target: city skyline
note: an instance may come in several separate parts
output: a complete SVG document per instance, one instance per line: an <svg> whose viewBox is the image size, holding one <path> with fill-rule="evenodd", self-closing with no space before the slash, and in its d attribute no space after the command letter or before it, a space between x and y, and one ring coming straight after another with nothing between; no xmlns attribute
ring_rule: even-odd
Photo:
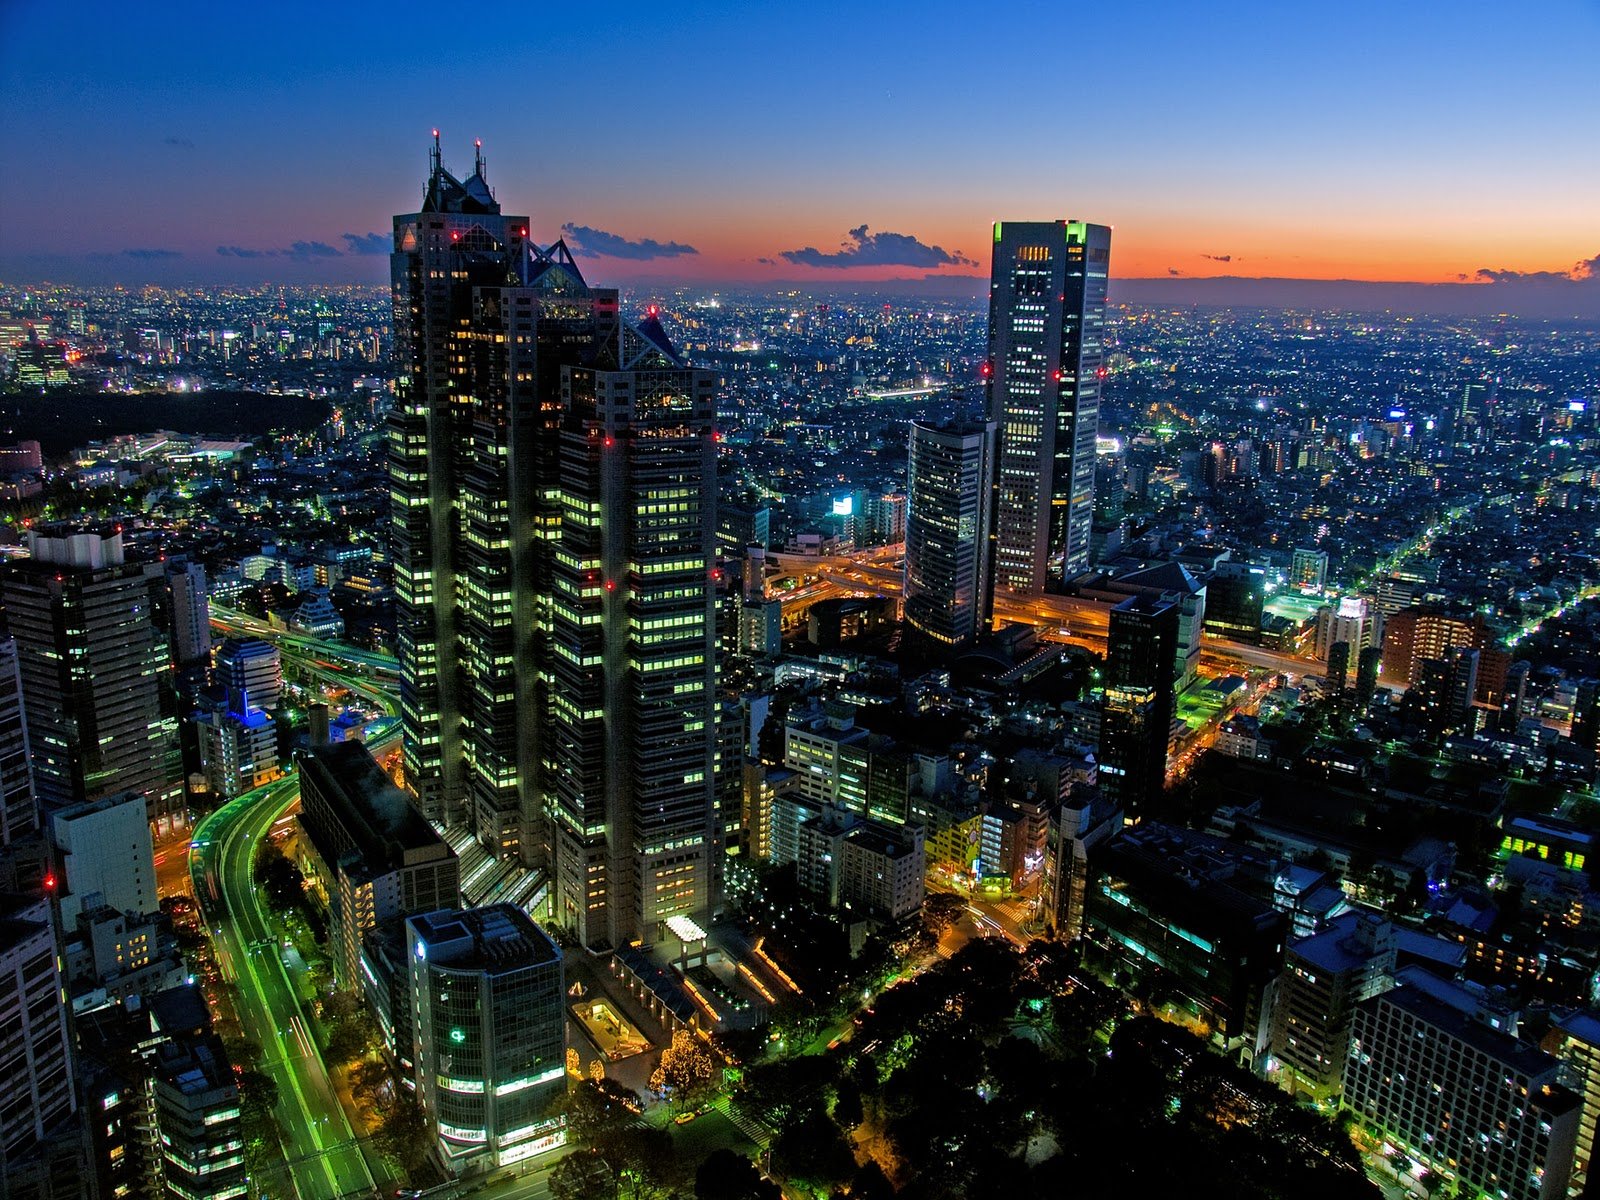
<svg viewBox="0 0 1600 1200"><path fill-rule="evenodd" d="M352 5L311 21L292 9L241 34L220 17L179 6L136 23L68 19L36 4L11 6L0 60L17 164L0 190L10 221L0 239L0 273L10 278L108 282L382 282L388 246L374 213L409 210L432 128L442 129L447 165L464 173L481 138L495 189L520 197L541 245L563 237L608 280L640 285L675 283L841 286L932 277L939 286L981 288L989 223L1005 216L1045 219L1068 208L1116 223L1121 279L1167 281L1174 295L1206 276L1466 283L1507 296L1506 309L1590 312L1600 291L1591 207L1600 169L1574 155L1596 101L1592 80L1545 65L1545 46L1591 43L1600 23L1592 5L1572 3L1508 29L1474 5L1442 15L1376 10L1259 21L1256 7L1238 4L1197 27L1164 4L1125 17L1092 11L1030 17L1041 41L1103 47L1078 65L1057 121L1038 128L1008 119L1041 99L1029 71L986 77L981 54L1001 51L998 29L951 8L891 6L851 20L852 37L833 41L791 16L710 8L686 17L628 8L560 30L512 20L496 39L466 37L441 57L405 12ZM530 87L519 65L548 59L562 78L620 76L640 101L614 138L586 133L583 88ZM537 146L560 145L564 171L539 172ZM1492 57L1499 86L1469 66ZM1204 61L1239 64L1199 74Z"/></svg>

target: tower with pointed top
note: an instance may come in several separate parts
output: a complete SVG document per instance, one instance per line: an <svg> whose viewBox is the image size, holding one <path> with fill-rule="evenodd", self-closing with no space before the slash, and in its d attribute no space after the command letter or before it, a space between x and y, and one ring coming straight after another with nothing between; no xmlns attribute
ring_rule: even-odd
<svg viewBox="0 0 1600 1200"><path fill-rule="evenodd" d="M549 871L552 918L592 946L656 940L671 915L707 917L713 900L715 684L713 376L687 367L653 315L636 324L621 318L616 290L589 286L562 242L543 250L528 240L528 218L504 216L485 180L481 147L465 183L445 171L436 141L422 211L396 218L393 266L398 394L390 425L390 467L407 783L427 816L442 824L468 826L486 850Z"/></svg>

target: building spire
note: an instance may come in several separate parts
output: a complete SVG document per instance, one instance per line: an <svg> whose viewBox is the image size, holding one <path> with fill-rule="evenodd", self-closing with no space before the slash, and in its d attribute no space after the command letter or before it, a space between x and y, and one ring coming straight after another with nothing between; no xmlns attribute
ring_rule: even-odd
<svg viewBox="0 0 1600 1200"><path fill-rule="evenodd" d="M438 173L442 165L442 156L440 142L440 131L436 128L432 131L434 143L430 156L430 174Z"/></svg>
<svg viewBox="0 0 1600 1200"><path fill-rule="evenodd" d="M484 177L484 169L485 165L481 150L482 144L481 139L475 139L475 174L482 178Z"/></svg>

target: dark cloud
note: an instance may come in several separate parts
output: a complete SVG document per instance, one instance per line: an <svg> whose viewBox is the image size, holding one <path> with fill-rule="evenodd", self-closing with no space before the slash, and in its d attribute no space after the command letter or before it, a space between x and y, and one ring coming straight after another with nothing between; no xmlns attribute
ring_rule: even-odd
<svg viewBox="0 0 1600 1200"><path fill-rule="evenodd" d="M663 243L649 238L632 241L620 235L568 222L562 226L562 235L572 243L571 248L575 254L593 257L608 257L627 260L644 261L698 254L696 247L674 242Z"/></svg>
<svg viewBox="0 0 1600 1200"><path fill-rule="evenodd" d="M1230 254L1218 255L1210 254L1202 254L1201 257L1213 261L1224 263L1231 263L1234 257Z"/></svg>
<svg viewBox="0 0 1600 1200"><path fill-rule="evenodd" d="M393 250L393 241L390 235L375 232L367 234L344 233L340 236L347 244L347 252L352 255L387 255Z"/></svg>
<svg viewBox="0 0 1600 1200"><path fill-rule="evenodd" d="M275 250L254 249L231 245L221 245L216 248L217 255L244 258L276 257L279 252Z"/></svg>
<svg viewBox="0 0 1600 1200"><path fill-rule="evenodd" d="M174 250L161 248L134 248L122 250L122 254L126 257L144 260L158 260L175 259L183 257L182 252Z"/></svg>
<svg viewBox="0 0 1600 1200"><path fill-rule="evenodd" d="M1477 270L1473 278L1478 283L1557 284L1582 284L1592 286L1600 285L1600 254L1592 258L1580 260L1568 271L1538 271L1528 272L1504 269L1496 270L1485 268Z"/></svg>
<svg viewBox="0 0 1600 1200"><path fill-rule="evenodd" d="M766 257L759 257L755 260L758 264L769 265L777 265L774 259Z"/></svg>
<svg viewBox="0 0 1600 1200"><path fill-rule="evenodd" d="M1168 276L1180 276L1184 273L1176 268L1168 267Z"/></svg>
<svg viewBox="0 0 1600 1200"><path fill-rule="evenodd" d="M792 264L824 268L845 268L871 266L899 266L931 268L953 265L975 267L980 265L958 251L948 252L941 247L927 244L910 235L891 232L870 233L865 224L848 231L847 238L838 252L825 253L813 247L781 252L781 257Z"/></svg>
<svg viewBox="0 0 1600 1200"><path fill-rule="evenodd" d="M191 139L183 137L173 136L168 136L163 139L163 144L172 147L184 149L193 149L195 144Z"/></svg>
<svg viewBox="0 0 1600 1200"><path fill-rule="evenodd" d="M283 252L287 257L304 260L308 259L336 257L342 256L342 252L330 245L319 241L295 241L288 249Z"/></svg>

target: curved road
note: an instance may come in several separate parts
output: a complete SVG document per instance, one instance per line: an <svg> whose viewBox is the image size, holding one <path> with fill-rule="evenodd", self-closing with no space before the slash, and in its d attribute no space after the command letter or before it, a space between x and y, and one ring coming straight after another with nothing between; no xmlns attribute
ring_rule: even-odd
<svg viewBox="0 0 1600 1200"><path fill-rule="evenodd" d="M207 816L195 829L190 854L191 879L215 947L219 968L234 994L245 1033L261 1047L260 1069L274 1080L279 1090L278 1118L284 1134L287 1165L297 1195L305 1200L374 1195L374 1181L325 1069L256 892L252 875L253 854L274 823L299 800L299 780L292 775L244 794ZM397 726L371 744L375 752L398 737Z"/></svg>

